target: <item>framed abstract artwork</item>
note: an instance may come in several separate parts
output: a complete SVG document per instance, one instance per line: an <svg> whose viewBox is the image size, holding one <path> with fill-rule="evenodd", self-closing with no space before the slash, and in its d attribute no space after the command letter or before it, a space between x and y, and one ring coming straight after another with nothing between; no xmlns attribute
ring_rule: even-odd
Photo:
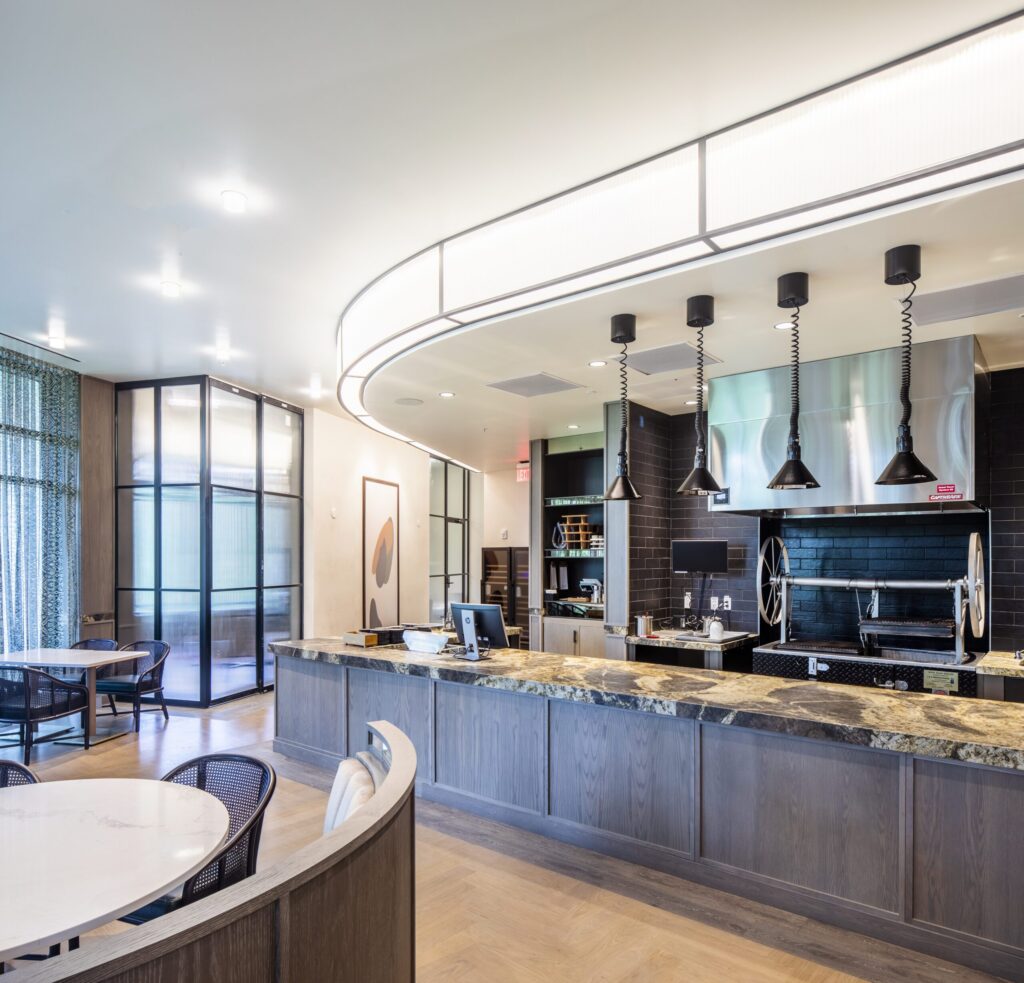
<svg viewBox="0 0 1024 983"><path fill-rule="evenodd" d="M363 477L363 628L371 628L398 625L400 621L399 604L399 485L374 478Z"/></svg>

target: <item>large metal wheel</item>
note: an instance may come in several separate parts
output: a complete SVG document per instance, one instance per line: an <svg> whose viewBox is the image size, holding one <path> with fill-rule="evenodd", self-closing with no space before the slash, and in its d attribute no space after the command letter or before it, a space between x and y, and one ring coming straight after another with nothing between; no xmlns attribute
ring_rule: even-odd
<svg viewBox="0 0 1024 983"><path fill-rule="evenodd" d="M781 622L782 612L781 578L789 575L790 571L788 551L782 539L778 537L769 537L763 543L758 556L758 609L763 620L773 626Z"/></svg>
<svg viewBox="0 0 1024 983"><path fill-rule="evenodd" d="M985 564L981 535L975 531L969 537L967 575L967 602L973 636L977 638L983 635L985 629L986 615Z"/></svg>

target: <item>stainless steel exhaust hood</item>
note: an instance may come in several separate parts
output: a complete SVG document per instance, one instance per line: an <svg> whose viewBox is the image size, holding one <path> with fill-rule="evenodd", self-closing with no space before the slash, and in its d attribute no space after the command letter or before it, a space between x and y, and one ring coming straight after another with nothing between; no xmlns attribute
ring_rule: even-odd
<svg viewBox="0 0 1024 983"><path fill-rule="evenodd" d="M979 510L988 496L987 436L989 383L987 369L974 335L915 344L912 382L914 450L938 477L936 483L881 486L874 481L890 459L901 410L898 395L900 349L895 348L805 363L801 368L801 435L804 459L820 483L818 489L774 491L766 487L785 454L789 419L789 368L784 366L710 380L709 422L712 469L725 492L711 497L710 510L777 515L847 514Z"/></svg>

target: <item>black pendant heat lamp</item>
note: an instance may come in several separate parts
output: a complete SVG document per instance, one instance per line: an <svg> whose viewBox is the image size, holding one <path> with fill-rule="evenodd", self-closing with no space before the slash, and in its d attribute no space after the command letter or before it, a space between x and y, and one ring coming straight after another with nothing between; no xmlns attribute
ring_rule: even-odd
<svg viewBox="0 0 1024 983"><path fill-rule="evenodd" d="M885 255L885 283L889 285L910 285L910 290L901 302L903 307L900 399L903 409L902 416L897 431L896 453L876 481L876 485L896 485L935 482L937 477L914 455L910 423L912 408L910 397L912 354L912 298L916 290L916 282L921 276L919 245L905 245L889 249Z"/></svg>
<svg viewBox="0 0 1024 983"><path fill-rule="evenodd" d="M610 501L633 501L641 498L629 477L627 447L628 437L628 411L627 346L636 340L636 317L632 314L617 314L611 318L611 343L623 346L619 358L620 392L621 412L620 445L617 457L616 476L603 497Z"/></svg>
<svg viewBox="0 0 1024 983"><path fill-rule="evenodd" d="M777 303L780 308L792 309L790 334L791 354L791 403L790 424L787 448L787 459L767 487L773 490L797 490L818 488L819 484L802 461L799 428L800 402L799 316L801 307L807 304L809 297L809 279L806 273L798 272L779 276L777 283Z"/></svg>
<svg viewBox="0 0 1024 983"><path fill-rule="evenodd" d="M678 488L677 495L704 496L721 491L720 487L707 467L706 440L704 425L704 329L714 323L714 297L707 295L696 295L687 299L687 325L698 330L697 355L697 405L694 424L696 436L696 444L693 468Z"/></svg>

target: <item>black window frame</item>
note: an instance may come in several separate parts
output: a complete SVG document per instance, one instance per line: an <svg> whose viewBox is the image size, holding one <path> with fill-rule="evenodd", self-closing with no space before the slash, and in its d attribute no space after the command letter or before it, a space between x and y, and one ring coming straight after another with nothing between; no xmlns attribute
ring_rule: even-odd
<svg viewBox="0 0 1024 983"><path fill-rule="evenodd" d="M302 407L212 376L197 375L132 381L115 384L114 440L114 570L115 588L114 633L120 643L122 593L153 593L153 638L161 638L163 628L162 545L162 488L167 487L199 487L201 517L199 533L200 565L198 589L167 588L173 592L199 594L199 699L167 699L171 705L204 708L274 689L265 674L264 594L266 590L297 590L299 634L304 633L304 503L305 419ZM256 590L254 660L254 686L215 698L212 693L212 595L225 590ZM213 497L215 488L254 494L256 502L256 556L255 587L212 588ZM256 401L256 489L213 483L211 465L212 391L215 387ZM200 400L199 427L199 482L162 482L162 389L188 385L198 385ZM121 490L152 487L154 518L153 587L121 586L119 563L120 511ZM153 483L124 483L120 482L119 396L122 391L152 389L154 394ZM298 558L299 583L264 585L264 521L266 495L299 501ZM264 491L264 413L266 405L279 407L299 417L299 494Z"/></svg>
<svg viewBox="0 0 1024 983"><path fill-rule="evenodd" d="M433 501L428 499L428 535L432 537L432 518L441 518L444 523L443 574L428 573L428 614L430 605L431 587L436 580L443 580L444 612L443 619L446 624L450 621L450 590L455 580L461 580L461 597L468 602L470 543L470 470L451 461L431 455L430 463L437 462L442 465L444 477L443 505L444 515L432 511ZM452 467L460 470L463 489L463 517L450 516L449 489L449 478ZM449 550L451 525L462 525L462 572L452 574ZM428 546L428 552L432 552L432 542Z"/></svg>

